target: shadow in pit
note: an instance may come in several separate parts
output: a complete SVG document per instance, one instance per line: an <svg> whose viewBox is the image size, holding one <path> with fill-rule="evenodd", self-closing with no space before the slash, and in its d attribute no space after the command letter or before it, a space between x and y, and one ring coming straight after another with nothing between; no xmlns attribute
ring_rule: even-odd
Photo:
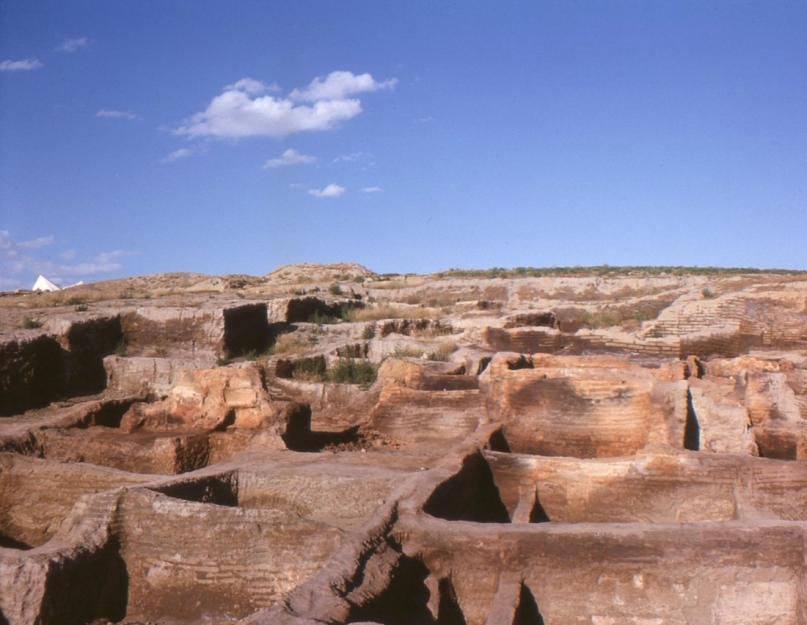
<svg viewBox="0 0 807 625"><path fill-rule="evenodd" d="M452 521L466 521L490 523L510 523L510 517L502 500L489 465L481 453L477 452L466 457L459 472L436 487L424 505L424 511L435 517Z"/></svg>
<svg viewBox="0 0 807 625"><path fill-rule="evenodd" d="M119 317L88 320L73 324L63 338L69 348L64 348L55 335L45 334L23 341L9 341L0 347L0 417L20 413L29 409L42 407L58 399L98 393L106 387L106 373L103 366L103 357L114 352L123 339L122 331Z"/></svg>
<svg viewBox="0 0 807 625"><path fill-rule="evenodd" d="M224 351L230 357L238 357L253 351L261 354L270 346L272 339L272 331L267 319L267 306L263 303L256 303L223 310L224 324Z"/></svg>
<svg viewBox="0 0 807 625"><path fill-rule="evenodd" d="M239 506L237 480L235 474L228 475L214 476L150 489L170 497L192 502L211 504L232 507Z"/></svg>
<svg viewBox="0 0 807 625"><path fill-rule="evenodd" d="M700 427L694 405L691 391L687 391L687 409L683 444L685 449L695 451L700 450Z"/></svg>
<svg viewBox="0 0 807 625"><path fill-rule="evenodd" d="M787 460L794 461L799 459L799 448L798 433L784 429L758 427L754 427L752 432L759 451L759 456L763 458L770 458L780 460Z"/></svg>
<svg viewBox="0 0 807 625"><path fill-rule="evenodd" d="M299 326L292 323L280 322L268 324L268 342L270 347L274 345L279 337L284 334L291 333L297 330Z"/></svg>
<svg viewBox="0 0 807 625"><path fill-rule="evenodd" d="M361 606L354 606L347 620L349 623L366 621L389 625L466 625L466 621L460 607L451 580L444 578L438 582L438 611L436 619L428 607L431 594L425 583L430 574L428 568L418 559L403 555L398 561L387 588L380 594Z"/></svg>
<svg viewBox="0 0 807 625"><path fill-rule="evenodd" d="M540 613L537 602L529 588L522 582L520 589L519 601L513 621L513 625L545 625L545 621Z"/></svg>
<svg viewBox="0 0 807 625"><path fill-rule="evenodd" d="M126 613L129 578L125 563L119 552L119 542L112 538L100 552L83 551L73 558L55 563L49 571L39 623L43 625L80 625L97 620L107 619L114 622L123 619Z"/></svg>
<svg viewBox="0 0 807 625"><path fill-rule="evenodd" d="M488 442L488 448L492 451L507 453L511 453L511 450L503 432L502 428L499 428L490 435Z"/></svg>
<svg viewBox="0 0 807 625"><path fill-rule="evenodd" d="M110 399L112 400L103 401L98 409L87 413L83 420L74 426L78 429L83 429L94 426L99 426L111 428L120 428L123 417L129 409L137 400L135 399Z"/></svg>
<svg viewBox="0 0 807 625"><path fill-rule="evenodd" d="M4 534L0 533L0 547L5 548L19 550L30 550L32 546L24 542L15 539L11 537ZM0 620L0 625L2 622Z"/></svg>
<svg viewBox="0 0 807 625"><path fill-rule="evenodd" d="M282 437L287 448L293 451L308 452L318 452L329 446L353 444L359 442L360 438L359 426L354 426L342 431L312 431L311 426L311 414L310 405L300 404L299 409L290 415L285 432Z"/></svg>
<svg viewBox="0 0 807 625"><path fill-rule="evenodd" d="M529 521L531 523L539 523L550 522L550 519L540 500L539 493L536 492L535 502L530 512Z"/></svg>

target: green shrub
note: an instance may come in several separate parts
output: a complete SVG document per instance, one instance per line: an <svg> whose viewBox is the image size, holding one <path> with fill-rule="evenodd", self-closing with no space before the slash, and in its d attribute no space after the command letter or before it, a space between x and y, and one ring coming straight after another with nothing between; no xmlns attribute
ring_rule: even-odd
<svg viewBox="0 0 807 625"><path fill-rule="evenodd" d="M589 328L594 329L610 327L618 325L622 322L622 318L617 311L604 309L593 312L586 312L582 324Z"/></svg>
<svg viewBox="0 0 807 625"><path fill-rule="evenodd" d="M326 364L324 358L312 358L302 359L294 362L292 377L300 380L314 382L321 382L326 380Z"/></svg>
<svg viewBox="0 0 807 625"><path fill-rule="evenodd" d="M343 358L339 360L338 364L327 371L327 379L332 382L347 384L358 384L367 387L371 385L375 382L377 373L377 366L368 361L349 358Z"/></svg>
<svg viewBox="0 0 807 625"><path fill-rule="evenodd" d="M374 323L366 325L363 331L362 335L363 339L368 340L373 339L376 334L376 328Z"/></svg>
<svg viewBox="0 0 807 625"><path fill-rule="evenodd" d="M308 321L315 324L319 325L328 324L333 324L338 322L340 320L338 318L331 315L322 313L317 309L311 316L310 314Z"/></svg>
<svg viewBox="0 0 807 625"><path fill-rule="evenodd" d="M43 323L42 321L29 317L25 317L22 321L22 328L27 329L34 329L42 327Z"/></svg>
<svg viewBox="0 0 807 625"><path fill-rule="evenodd" d="M805 274L804 270L775 269L707 267L685 266L617 266L602 265L598 266L546 267L519 267L511 269L500 268L484 269L463 269L453 268L435 275L440 278L474 278L570 276L614 276L621 275L644 276L667 275L683 276L694 275L727 275L750 274L796 275Z"/></svg>
<svg viewBox="0 0 807 625"><path fill-rule="evenodd" d="M333 295L338 296L343 294L343 292L339 284L333 283L335 284L330 285L329 289L329 293Z"/></svg>
<svg viewBox="0 0 807 625"><path fill-rule="evenodd" d="M88 310L88 306L82 303L75 306L75 311L78 312L85 312Z"/></svg>

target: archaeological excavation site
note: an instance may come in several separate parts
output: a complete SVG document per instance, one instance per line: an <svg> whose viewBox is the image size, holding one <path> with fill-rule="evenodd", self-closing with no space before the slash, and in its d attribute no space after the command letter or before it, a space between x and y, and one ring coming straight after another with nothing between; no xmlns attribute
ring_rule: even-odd
<svg viewBox="0 0 807 625"><path fill-rule="evenodd" d="M807 273L671 268L450 271L429 275L377 274L358 264L284 266L264 276L165 274L95 283L47 293L17 292L0 295L0 625L540 625L807 625Z"/></svg>

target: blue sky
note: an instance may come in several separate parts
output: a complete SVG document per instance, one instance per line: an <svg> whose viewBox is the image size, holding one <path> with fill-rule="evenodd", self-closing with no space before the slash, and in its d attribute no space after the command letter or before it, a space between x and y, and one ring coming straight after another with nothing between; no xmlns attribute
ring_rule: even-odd
<svg viewBox="0 0 807 625"><path fill-rule="evenodd" d="M516 2L194 2L1 0L0 5L0 289L29 285L40 271L64 283L164 271L262 274L284 263L358 261L378 271L423 272L455 267L666 264L807 268L807 2L600 1Z"/></svg>

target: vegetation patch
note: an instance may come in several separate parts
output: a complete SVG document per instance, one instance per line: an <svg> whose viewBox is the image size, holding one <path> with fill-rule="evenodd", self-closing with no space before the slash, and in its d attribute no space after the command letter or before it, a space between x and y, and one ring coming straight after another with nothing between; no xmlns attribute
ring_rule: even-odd
<svg viewBox="0 0 807 625"><path fill-rule="evenodd" d="M306 342L299 337L292 334L281 334L276 340L273 345L269 349L267 354L271 355L290 354L299 353L306 350L309 346Z"/></svg>
<svg viewBox="0 0 807 625"><path fill-rule="evenodd" d="M467 269L453 268L435 275L440 278L506 278L539 277L630 276L647 276L670 275L677 276L710 275L764 274L787 275L795 275L807 273L803 270L742 268L675 266L618 266L603 265L599 266L549 267L542 268L532 267L507 268L497 267L487 269Z"/></svg>
<svg viewBox="0 0 807 625"><path fill-rule="evenodd" d="M448 361L451 354L457 350L457 344L453 342L443 342L435 350L431 351L424 349L420 349L413 347L397 347L389 356L396 358L417 358L435 361Z"/></svg>
<svg viewBox="0 0 807 625"><path fill-rule="evenodd" d="M377 366L367 360L348 358L341 358L337 364L326 372L327 381L345 384L358 384L365 387L369 387L375 382L377 374Z"/></svg>
<svg viewBox="0 0 807 625"><path fill-rule="evenodd" d="M362 308L353 308L345 312L344 316L345 320L354 322L363 321L374 321L386 319L435 319L441 317L443 312L438 309L426 308L413 308L386 304L377 306Z"/></svg>
<svg viewBox="0 0 807 625"><path fill-rule="evenodd" d="M375 364L363 359L347 358L340 358L336 365L328 368L325 359L320 357L301 359L290 364L290 370L287 375L294 379L309 382L329 382L343 384L356 384L367 388L375 382L378 368Z"/></svg>
<svg viewBox="0 0 807 625"><path fill-rule="evenodd" d="M29 317L24 317L21 323L21 327L24 329L31 329L42 328L43 322L39 320Z"/></svg>
<svg viewBox="0 0 807 625"><path fill-rule="evenodd" d="M308 323L313 323L319 325L325 325L338 323L341 320L340 317L323 312L319 310L317 310L308 317Z"/></svg>
<svg viewBox="0 0 807 625"><path fill-rule="evenodd" d="M660 301L656 302L648 302L640 306L620 306L604 307L593 311L580 308L559 309L557 312L560 330L567 332L573 332L580 328L599 329L619 326L627 330L637 329L643 322L656 319L660 311L667 306L665 302Z"/></svg>

